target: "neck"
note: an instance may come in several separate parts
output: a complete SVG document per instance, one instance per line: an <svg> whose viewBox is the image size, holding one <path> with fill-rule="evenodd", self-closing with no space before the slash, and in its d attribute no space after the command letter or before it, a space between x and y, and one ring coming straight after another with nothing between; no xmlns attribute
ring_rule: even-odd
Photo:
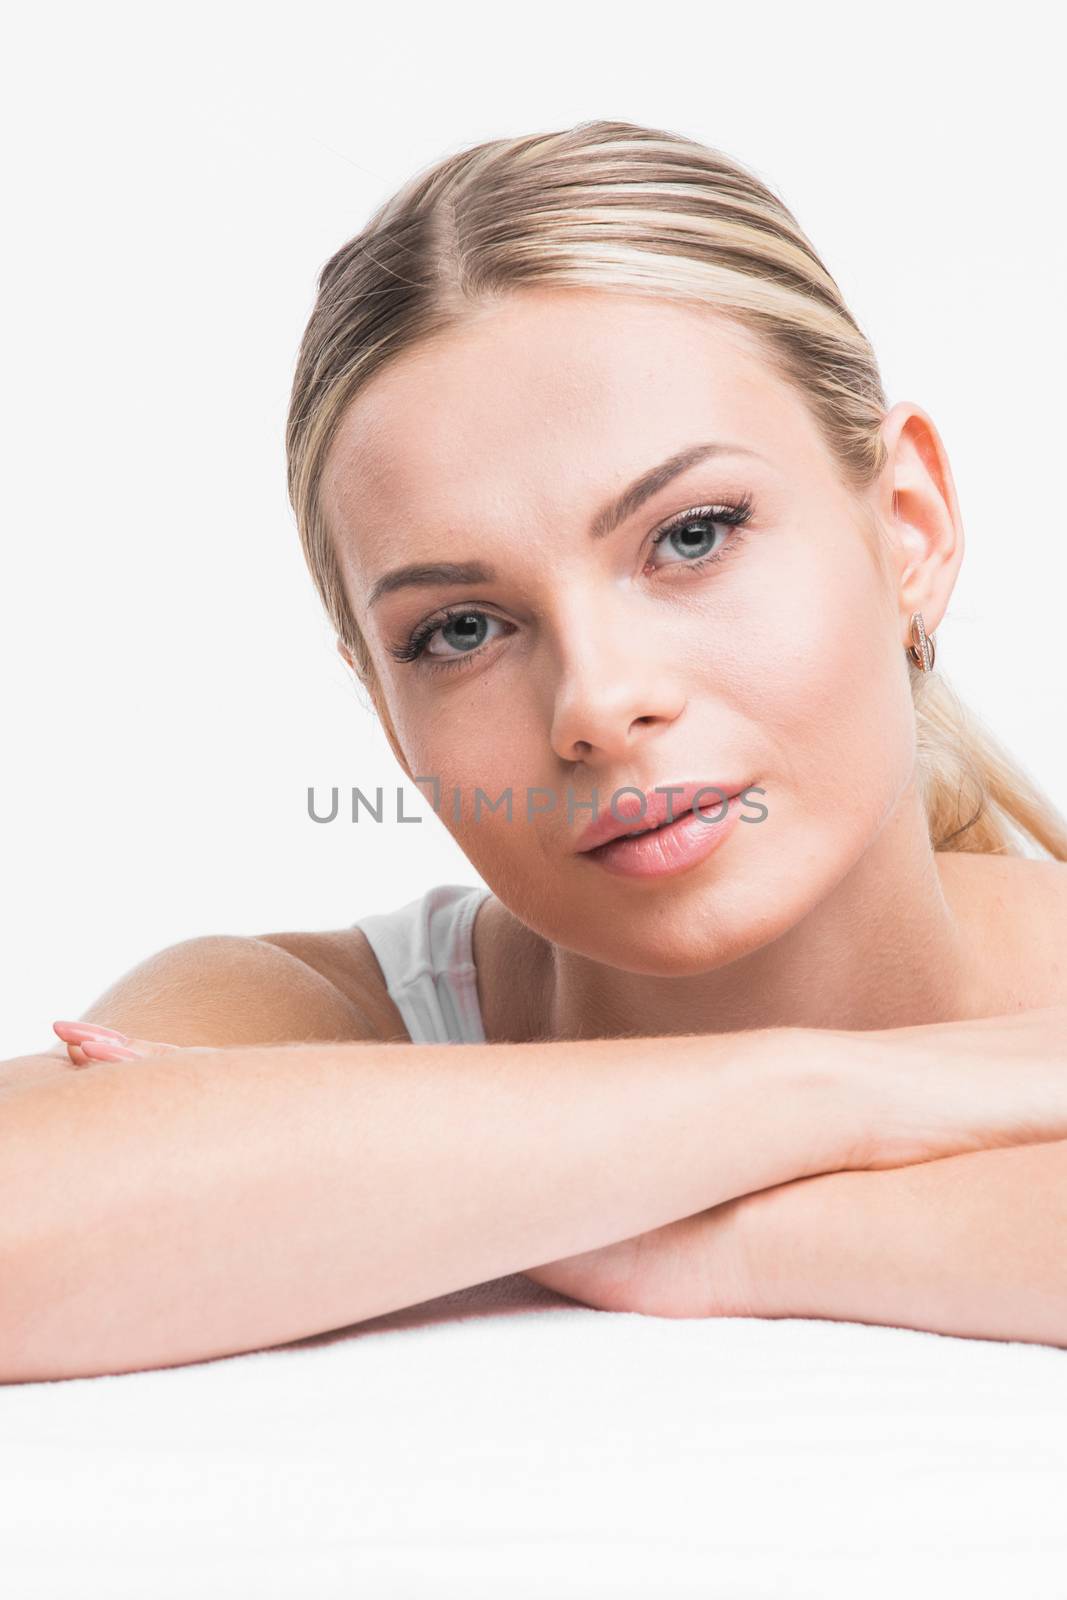
<svg viewBox="0 0 1067 1600"><path fill-rule="evenodd" d="M786 901L777 885L748 884L734 902L725 888L720 901L699 906L699 926L706 930L707 969L692 972L691 934L685 944L689 969L681 974L648 974L593 960L556 944L549 947L550 1032L554 1038L607 1037L730 1031L777 1026L858 1030L894 1028L985 1014L974 923L967 913L966 886L951 857L936 855L930 844L925 814L912 787L863 856L801 920L775 935L772 916L754 917L752 908ZM698 923L681 908L671 920L675 941ZM738 948L738 929L748 937L752 948ZM672 959L668 942L661 945L665 965Z"/></svg>

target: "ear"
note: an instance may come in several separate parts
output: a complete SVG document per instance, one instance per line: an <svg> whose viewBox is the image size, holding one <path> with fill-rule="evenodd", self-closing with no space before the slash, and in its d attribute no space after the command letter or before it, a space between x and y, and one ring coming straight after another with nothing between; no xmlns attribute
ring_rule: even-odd
<svg viewBox="0 0 1067 1600"><path fill-rule="evenodd" d="M888 457L878 487L878 515L889 534L896 565L902 645L910 643L910 618L920 610L927 634L933 634L944 616L963 559L964 545L962 521L947 455L933 420L916 404L905 401L896 403L884 418L881 430Z"/></svg>

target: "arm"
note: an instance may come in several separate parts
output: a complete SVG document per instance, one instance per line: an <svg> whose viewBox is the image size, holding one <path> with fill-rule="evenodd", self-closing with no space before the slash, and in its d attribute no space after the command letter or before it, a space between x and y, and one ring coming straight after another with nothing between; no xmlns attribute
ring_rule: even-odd
<svg viewBox="0 0 1067 1600"><path fill-rule="evenodd" d="M1037 1342L1067 1347L1067 1140L965 1153L927 1163L875 1171L834 1172L794 1181L739 1201L739 1217L753 1283L758 1284L756 1315L810 1317L875 1323L967 1337Z"/></svg>
<svg viewBox="0 0 1067 1600"><path fill-rule="evenodd" d="M969 1337L1067 1344L1067 1143L1061 1140L978 1151L901 1167L821 1173L755 1192L608 1248L530 1272L537 1282L603 1308L670 1317L792 1317L856 1321Z"/></svg>
<svg viewBox="0 0 1067 1600"><path fill-rule="evenodd" d="M171 1365L270 1346L357 1322L550 1259L593 1249L684 1217L735 1195L848 1164L881 1113L867 1077L854 1071L844 1037L807 1030L774 1029L714 1036L466 1046L335 1043L240 1047L97 1065L0 1100L0 1380L52 1379Z"/></svg>
<svg viewBox="0 0 1067 1600"><path fill-rule="evenodd" d="M79 1020L98 1022L134 1036L163 1039L174 1045L227 1048L238 1045L373 1037L375 1031L355 998L344 993L305 961L266 938L212 934L179 942L146 958L107 989ZM0 1106L9 1094L68 1078L71 1070L67 1047L53 1039L48 1049L0 1061Z"/></svg>

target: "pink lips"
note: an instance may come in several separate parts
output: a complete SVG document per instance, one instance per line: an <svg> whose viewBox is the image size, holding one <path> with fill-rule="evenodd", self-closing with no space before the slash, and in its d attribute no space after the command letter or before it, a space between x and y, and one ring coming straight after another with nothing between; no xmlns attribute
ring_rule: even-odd
<svg viewBox="0 0 1067 1600"><path fill-rule="evenodd" d="M680 819L694 811L694 800L700 812L710 812L712 816L725 815L725 802L744 791L746 784L703 780L676 784L664 783L644 793L644 804L636 786L621 786L608 794L606 806L579 837L576 849L580 854L593 850L618 837L633 835ZM711 824L695 819L704 832L711 831Z"/></svg>
<svg viewBox="0 0 1067 1600"><path fill-rule="evenodd" d="M711 795L706 806L698 804L674 820L645 833L629 833L610 840L583 854L583 859L593 866L614 875L634 879L654 880L673 877L691 870L703 862L729 838L738 822L743 801L739 793L724 804Z"/></svg>

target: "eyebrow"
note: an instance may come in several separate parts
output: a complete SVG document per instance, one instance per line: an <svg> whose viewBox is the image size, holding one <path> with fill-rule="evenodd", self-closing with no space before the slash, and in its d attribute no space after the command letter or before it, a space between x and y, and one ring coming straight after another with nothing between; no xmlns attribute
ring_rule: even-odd
<svg viewBox="0 0 1067 1600"><path fill-rule="evenodd" d="M681 450L644 473L595 515L588 528L591 540L602 540L676 477L701 461L724 454L742 455L766 461L759 452L739 444L718 441L694 445ZM411 563L392 570L376 580L370 591L367 607L372 607L387 595L403 588L455 584L459 585L496 582L498 574L494 567L482 562Z"/></svg>

